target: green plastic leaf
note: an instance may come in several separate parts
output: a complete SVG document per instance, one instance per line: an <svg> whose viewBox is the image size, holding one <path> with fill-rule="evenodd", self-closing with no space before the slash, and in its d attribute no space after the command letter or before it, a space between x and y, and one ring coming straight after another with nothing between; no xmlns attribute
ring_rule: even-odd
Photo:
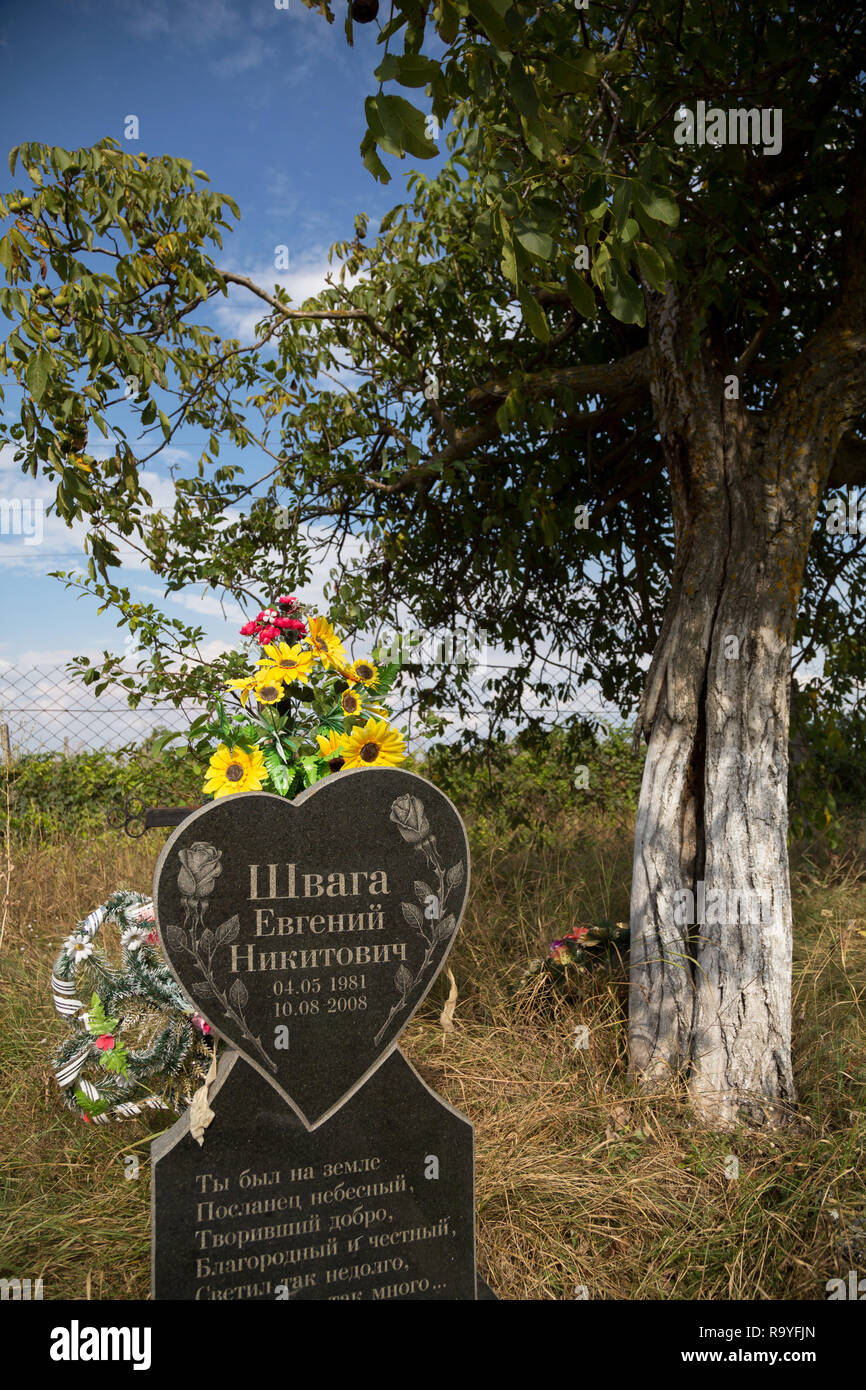
<svg viewBox="0 0 866 1390"><path fill-rule="evenodd" d="M90 1116L95 1116L106 1112L109 1108L109 1104L106 1100L102 1100L95 1102L91 1101L79 1087L74 1087L74 1094L78 1104L84 1113Z"/></svg>
<svg viewBox="0 0 866 1390"><path fill-rule="evenodd" d="M88 1013L88 1032L95 1037L105 1034L113 1034L118 1026L119 1020L106 1015L101 1001L98 994L93 992Z"/></svg>
<svg viewBox="0 0 866 1390"><path fill-rule="evenodd" d="M269 749L264 752L264 762L271 782L277 794L285 796L288 792L294 773L288 769L274 749Z"/></svg>
<svg viewBox="0 0 866 1390"><path fill-rule="evenodd" d="M102 1050L99 1057L100 1063L107 1071L126 1076L128 1069L128 1053L123 1043L116 1040L113 1048Z"/></svg>

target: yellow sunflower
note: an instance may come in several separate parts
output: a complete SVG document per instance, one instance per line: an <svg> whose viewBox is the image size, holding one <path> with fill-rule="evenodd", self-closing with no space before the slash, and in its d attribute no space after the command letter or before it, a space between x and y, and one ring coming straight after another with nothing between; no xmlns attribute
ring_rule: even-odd
<svg viewBox="0 0 866 1390"><path fill-rule="evenodd" d="M327 736L316 735L317 740L322 758L329 761L333 760L341 756L346 735L338 731L331 731Z"/></svg>
<svg viewBox="0 0 866 1390"><path fill-rule="evenodd" d="M325 667L332 666L339 670L341 663L344 667L348 658L343 646L333 629L328 619L320 617L310 617L308 621L308 642Z"/></svg>
<svg viewBox="0 0 866 1390"><path fill-rule="evenodd" d="M258 704L275 704L284 696L283 680L275 667L262 673L255 683L255 694Z"/></svg>
<svg viewBox="0 0 866 1390"><path fill-rule="evenodd" d="M312 652L303 650L299 644L291 646L284 642L266 645L264 649L265 655L257 664L262 668L261 676L272 676L286 682L297 680L307 683L316 655Z"/></svg>
<svg viewBox="0 0 866 1390"><path fill-rule="evenodd" d="M248 703L250 693L254 690L258 679L258 675L254 675L240 680L230 680L226 682L227 687L238 691L242 705L246 707Z"/></svg>
<svg viewBox="0 0 866 1390"><path fill-rule="evenodd" d="M351 716L359 715L362 707L362 701L361 697L354 689L350 688L342 694L340 702L344 714Z"/></svg>
<svg viewBox="0 0 866 1390"><path fill-rule="evenodd" d="M404 737L396 730L391 728L385 720L378 720L370 718L362 728L355 729L346 739L343 752L346 767L394 766L403 761L406 753Z"/></svg>
<svg viewBox="0 0 866 1390"><path fill-rule="evenodd" d="M378 678L379 670L369 659L362 658L353 662L345 673L352 681L360 683L368 687L374 685Z"/></svg>
<svg viewBox="0 0 866 1390"><path fill-rule="evenodd" d="M225 744L221 744L211 758L203 790L207 794L219 797L233 793L260 790L267 775L262 751L255 747L251 754L236 746L230 750Z"/></svg>

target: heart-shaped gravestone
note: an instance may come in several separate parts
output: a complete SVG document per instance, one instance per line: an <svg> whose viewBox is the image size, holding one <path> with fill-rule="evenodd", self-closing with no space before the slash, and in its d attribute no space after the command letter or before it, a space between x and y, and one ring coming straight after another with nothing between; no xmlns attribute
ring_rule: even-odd
<svg viewBox="0 0 866 1390"><path fill-rule="evenodd" d="M468 893L469 855L464 825L450 800L427 780L400 769L371 767L332 774L292 802L265 792L226 795L195 812L170 836L156 868L153 897L161 940L175 975L202 1015L285 1097L309 1129L326 1118L358 1087L388 1053L429 990L453 942Z"/></svg>

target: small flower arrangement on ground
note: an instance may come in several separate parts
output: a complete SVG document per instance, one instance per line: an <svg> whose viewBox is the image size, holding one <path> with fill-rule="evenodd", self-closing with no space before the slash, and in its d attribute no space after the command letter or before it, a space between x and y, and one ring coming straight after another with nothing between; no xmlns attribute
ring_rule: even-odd
<svg viewBox="0 0 866 1390"><path fill-rule="evenodd" d="M202 761L210 755L203 789L206 797L216 798L244 791L265 790L290 798L338 769L397 765L405 759L406 747L402 733L390 725L388 709L382 704L400 670L399 663L377 664L373 658L350 659L328 617L307 614L296 598L283 595L240 629L241 635L258 645L260 655L246 676L226 682L237 705L228 711L222 698L215 699L213 712L194 722L189 731L191 747Z"/></svg>
<svg viewBox="0 0 866 1390"><path fill-rule="evenodd" d="M628 948L629 928L627 924L614 922L603 918L598 924L575 926L561 938L553 940L546 958L535 958L530 962L521 979L521 985L543 975L556 987L567 989L588 971L601 968L610 971L616 962L621 962Z"/></svg>

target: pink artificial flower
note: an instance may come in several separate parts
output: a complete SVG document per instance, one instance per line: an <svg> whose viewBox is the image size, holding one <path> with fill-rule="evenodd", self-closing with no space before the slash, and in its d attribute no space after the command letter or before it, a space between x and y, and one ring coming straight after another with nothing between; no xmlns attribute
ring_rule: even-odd
<svg viewBox="0 0 866 1390"><path fill-rule="evenodd" d="M280 635L280 629L272 625L261 628L257 636L260 645L265 646L276 641Z"/></svg>
<svg viewBox="0 0 866 1390"><path fill-rule="evenodd" d="M147 937L147 944L154 946L159 946L159 941L157 930L152 930Z"/></svg>
<svg viewBox="0 0 866 1390"><path fill-rule="evenodd" d="M292 596L280 596L276 601L278 605L285 606L297 606L298 600Z"/></svg>
<svg viewBox="0 0 866 1390"><path fill-rule="evenodd" d="M191 1018L192 1025L199 1030L202 1034L206 1036L210 1034L212 1030L210 1025L206 1021L199 1013L194 1013Z"/></svg>
<svg viewBox="0 0 866 1390"><path fill-rule="evenodd" d="M569 940L580 941L587 933L589 928L584 926L574 928L566 934L565 940Z"/></svg>
<svg viewBox="0 0 866 1390"><path fill-rule="evenodd" d="M257 630L257 623L254 621L250 621L242 626L240 630L240 635L247 636L252 636Z"/></svg>
<svg viewBox="0 0 866 1390"><path fill-rule="evenodd" d="M278 628L284 630L290 630L302 633L306 632L306 628L303 623L295 619L282 617L274 620L274 625Z"/></svg>
<svg viewBox="0 0 866 1390"><path fill-rule="evenodd" d="M106 1034L98 1037L95 1041L95 1045L99 1050L106 1051L111 1050L116 1046L115 1039L112 1035Z"/></svg>

